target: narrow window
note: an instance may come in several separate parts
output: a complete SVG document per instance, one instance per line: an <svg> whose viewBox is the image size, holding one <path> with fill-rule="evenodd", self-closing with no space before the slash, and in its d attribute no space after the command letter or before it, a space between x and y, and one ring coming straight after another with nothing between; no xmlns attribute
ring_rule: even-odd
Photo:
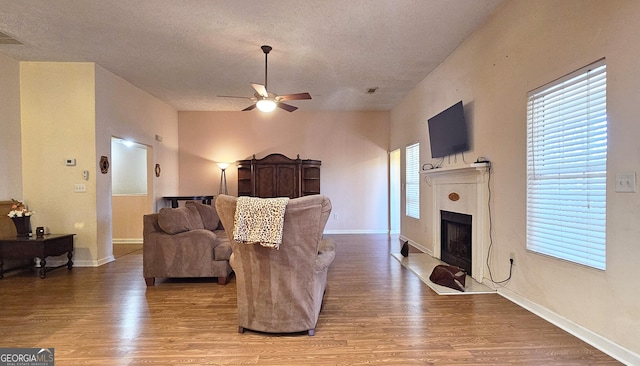
<svg viewBox="0 0 640 366"><path fill-rule="evenodd" d="M528 93L527 120L528 132L527 153L527 248L532 251L599 269L606 270L606 173L607 151L606 76L606 60L602 60Z"/></svg>
<svg viewBox="0 0 640 366"><path fill-rule="evenodd" d="M420 162L419 142L406 147L406 166L405 177L406 187L405 191L406 195L406 215L413 218L420 219L420 193L419 184L420 180L419 176Z"/></svg>

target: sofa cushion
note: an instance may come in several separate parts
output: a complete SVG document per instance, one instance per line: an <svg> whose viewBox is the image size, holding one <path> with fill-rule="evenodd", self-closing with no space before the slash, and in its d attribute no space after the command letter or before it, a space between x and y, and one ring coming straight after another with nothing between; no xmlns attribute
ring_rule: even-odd
<svg viewBox="0 0 640 366"><path fill-rule="evenodd" d="M184 206L191 207L195 207L199 214L201 218L203 225L205 229L213 231L218 229L220 220L216 210L214 206L204 204L200 202L194 201L187 201Z"/></svg>
<svg viewBox="0 0 640 366"><path fill-rule="evenodd" d="M158 218L158 224L163 231L169 234L176 234L190 230L203 229L204 227L201 217L196 208L192 206L183 206L185 207L173 208L162 208L159 213Z"/></svg>

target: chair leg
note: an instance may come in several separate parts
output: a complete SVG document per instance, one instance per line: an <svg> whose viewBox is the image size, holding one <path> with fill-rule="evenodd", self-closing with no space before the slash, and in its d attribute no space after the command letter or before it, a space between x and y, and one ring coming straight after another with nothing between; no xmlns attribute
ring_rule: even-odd
<svg viewBox="0 0 640 366"><path fill-rule="evenodd" d="M155 277L145 277L145 280L146 286L150 287L154 286L155 282Z"/></svg>
<svg viewBox="0 0 640 366"><path fill-rule="evenodd" d="M308 331L308 335L310 336L314 336L315 334L315 329L309 329Z"/></svg>

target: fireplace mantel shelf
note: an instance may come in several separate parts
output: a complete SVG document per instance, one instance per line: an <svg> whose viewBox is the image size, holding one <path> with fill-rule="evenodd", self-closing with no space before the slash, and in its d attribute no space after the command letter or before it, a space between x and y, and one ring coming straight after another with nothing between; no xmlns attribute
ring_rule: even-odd
<svg viewBox="0 0 640 366"><path fill-rule="evenodd" d="M466 166L447 168L437 168L433 169L423 170L419 173L428 176L435 176L444 174L457 173L464 173L476 170L476 171L481 172L486 171L489 167L489 162L482 162L480 163L473 163Z"/></svg>

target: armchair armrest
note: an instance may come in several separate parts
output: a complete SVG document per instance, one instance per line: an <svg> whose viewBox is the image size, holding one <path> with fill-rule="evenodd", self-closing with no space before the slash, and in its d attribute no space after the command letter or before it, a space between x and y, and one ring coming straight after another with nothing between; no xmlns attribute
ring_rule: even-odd
<svg viewBox="0 0 640 366"><path fill-rule="evenodd" d="M316 260L316 271L327 271L328 268L334 260L336 255L335 250L335 242L329 239L325 239L321 241L319 246L317 259Z"/></svg>

